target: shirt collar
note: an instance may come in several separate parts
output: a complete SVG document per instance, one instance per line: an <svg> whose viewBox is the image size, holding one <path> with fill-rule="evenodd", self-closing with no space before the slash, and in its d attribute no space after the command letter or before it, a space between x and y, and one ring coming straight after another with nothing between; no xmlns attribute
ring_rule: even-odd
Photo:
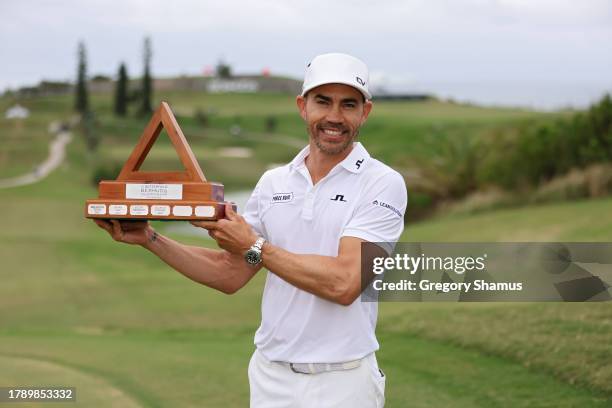
<svg viewBox="0 0 612 408"><path fill-rule="evenodd" d="M309 152L309 145L307 145L300 151L290 163L290 170L296 170L305 165L305 158L308 156Z"/></svg>
<svg viewBox="0 0 612 408"><path fill-rule="evenodd" d="M364 146L359 142L355 142L349 155L339 164L347 170L353 173L359 173L365 166L370 156ZM309 144L300 151L290 163L290 170L296 170L304 166L305 166L305 160L309 153L310 149Z"/></svg>
<svg viewBox="0 0 612 408"><path fill-rule="evenodd" d="M358 173L362 171L364 167L370 156L366 149L360 142L354 143L352 151L350 153L340 164L347 170L354 173Z"/></svg>

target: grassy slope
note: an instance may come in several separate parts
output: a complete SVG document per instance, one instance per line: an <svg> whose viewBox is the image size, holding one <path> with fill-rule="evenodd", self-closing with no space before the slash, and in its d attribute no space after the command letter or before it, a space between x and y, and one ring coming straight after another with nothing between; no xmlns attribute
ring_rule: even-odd
<svg viewBox="0 0 612 408"><path fill-rule="evenodd" d="M255 181L254 177L270 162L286 162L296 153L297 148L284 145L277 140L289 138L298 144L306 140L303 122L296 113L294 97L274 94L210 95L194 92L168 92L155 95L157 100L167 100L179 118L179 123L194 149L203 152L213 148L227 145L253 147L256 151L255 159L243 166L236 160L223 159L228 165L212 158L200 157L201 165L216 178L221 179L232 188L244 188ZM441 135L448 137L470 137L484 133L493 127L505 126L511 123L552 116L551 114L509 109L490 109L432 101L419 103L382 101L376 103L374 113L362 131L361 138L373 155L391 164L405 166L413 156L427 155L437 148ZM50 136L46 131L47 125L51 120L70 117L72 96L56 96L19 101L36 113L24 122L24 130L19 131L13 122L0 119L0 177L12 175L31 168L46 155L46 144ZM98 132L102 138L102 155L110 145L123 153L129 150L140 135L148 119L133 118L117 119L111 115L111 95L92 95L91 103L99 125ZM209 127L203 128L191 117L197 109L208 112ZM265 133L265 122L271 114L277 119L278 125L275 136ZM244 130L244 138L229 138L229 127L237 122ZM238 167L249 169L227 179L227 172ZM0 111L11 105L13 100L0 97ZM38 143L28 143L29 149L21 149L24 134ZM125 159L111 153L110 158L120 165Z"/></svg>
<svg viewBox="0 0 612 408"><path fill-rule="evenodd" d="M527 366L550 372L572 383L612 392L612 369L609 364L612 359L612 322L609 304L546 304L449 304L445 305L425 304L385 304L381 307L389 316L381 325L390 330L443 341L513 359ZM612 198L597 200L561 203L503 210L478 214L439 218L431 221L410 225L406 228L402 237L403 241L443 242L480 241L612 241Z"/></svg>
<svg viewBox="0 0 612 408"><path fill-rule="evenodd" d="M485 212L469 215L465 214L443 217L407 226L402 236L403 241L428 241L501 241L505 242L554 241L612 241L612 199L603 199L573 202L565 202Z"/></svg>
<svg viewBox="0 0 612 408"><path fill-rule="evenodd" d="M65 115L67 110L63 103L55 104L38 99L34 100L20 101L22 105L36 113L23 120L8 120L4 118L4 112L15 102L3 96L0 100L0 111L2 115L0 121L0 178L16 176L33 170L34 166L44 160L48 154L48 143L53 137L48 131L48 126L51 121L56 120L60 117ZM66 98L61 98L66 101Z"/></svg>
<svg viewBox="0 0 612 408"><path fill-rule="evenodd" d="M83 146L78 138L70 147L70 161L41 184L0 191L0 211L6 215L0 233L2 267L0 271L0 354L0 384L21 380L37 385L62 381L79 386L79 406L110 406L109 399L100 399L100 389L106 389L110 395L145 406L244 406L249 395L245 371L259 317L258 311L264 274L260 274L239 294L229 298L187 281L155 258L136 248L118 245L81 217L83 200L96 195L89 183ZM382 346L378 359L388 375L388 406L451 406L455 407L496 406L608 406L612 395L609 346L612 330L606 305L525 304L521 305L476 305L382 304L378 332ZM597 201L512 210L436 221L409 227L404 235L410 240L491 240L526 239L611 240L608 215L593 217L594 212L609 208L610 200ZM57 104L49 104L46 109L59 109Z"/></svg>
<svg viewBox="0 0 612 408"><path fill-rule="evenodd" d="M207 406L243 406L248 392L244 372L259 314L257 309L263 282L262 273L237 296L229 298L188 282L153 257L136 248L117 245L80 216L82 200L95 192L84 187L86 180L66 168L41 185L11 191L0 193L3 210L9 214L0 237L3 243L0 255L5 261L2 271L0 354L54 364L58 370L73 370L85 380L101 382L146 406L195 406L204 399ZM388 392L389 406L404 406L409 400L417 406L583 406L606 406L603 394L611 377L608 371L610 326L605 324L606 309L589 305L470 305L382 304L379 331L382 347L379 358L389 377ZM83 384L80 399L98 407L94 390ZM51 381L52 377L34 368L31 383ZM547 375L551 373L592 390L570 387ZM583 208L578 204L570 209L580 212ZM9 372L7 379L20 378ZM16 373L29 369L19 366Z"/></svg>

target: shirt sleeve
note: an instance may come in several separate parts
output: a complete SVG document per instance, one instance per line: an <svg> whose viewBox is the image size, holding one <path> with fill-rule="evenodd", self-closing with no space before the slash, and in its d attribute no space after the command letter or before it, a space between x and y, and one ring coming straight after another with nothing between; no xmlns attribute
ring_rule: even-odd
<svg viewBox="0 0 612 408"><path fill-rule="evenodd" d="M376 243L385 250L388 254L392 253L396 243L399 239L404 227L404 215L407 205L407 192L405 183L402 176L396 171L385 175L368 187L350 220L343 231L342 236L350 236L360 238L366 241Z"/></svg>
<svg viewBox="0 0 612 408"><path fill-rule="evenodd" d="M265 234L265 229L261 220L262 219L260 199L260 193L262 186L265 174L265 172L258 182L253 191L245 206L244 211L242 215L245 219L247 223L251 226L258 235L267 239L267 234Z"/></svg>

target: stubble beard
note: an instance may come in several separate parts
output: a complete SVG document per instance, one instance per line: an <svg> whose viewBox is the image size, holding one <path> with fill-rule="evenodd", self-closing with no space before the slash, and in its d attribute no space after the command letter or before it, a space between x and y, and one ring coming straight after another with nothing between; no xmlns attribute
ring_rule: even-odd
<svg viewBox="0 0 612 408"><path fill-rule="evenodd" d="M316 124L307 128L308 131L318 149L323 153L327 155L335 155L339 154L343 152L351 146L357 140L359 133L359 128L353 130L345 127L335 127L340 130L347 131L347 136L345 141L339 144L329 145L324 144L321 140L319 135L320 125ZM332 127L331 125L326 127Z"/></svg>

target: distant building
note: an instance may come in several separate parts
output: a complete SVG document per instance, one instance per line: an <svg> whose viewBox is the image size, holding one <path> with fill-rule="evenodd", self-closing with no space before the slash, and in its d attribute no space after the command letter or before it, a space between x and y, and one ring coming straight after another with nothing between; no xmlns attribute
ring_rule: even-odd
<svg viewBox="0 0 612 408"><path fill-rule="evenodd" d="M259 84L257 81L250 79L229 79L213 78L207 82L206 87L207 92L212 93L226 93L230 92L249 93L254 93L259 91Z"/></svg>
<svg viewBox="0 0 612 408"><path fill-rule="evenodd" d="M292 78L275 76L270 75L269 69L261 75L232 75L231 77L223 78L216 76L183 76L168 78L153 78L153 87L155 91L192 91L208 93L282 93L294 95L301 93L301 81ZM71 83L43 81L36 86L19 88L15 93L20 97L31 97L67 94L73 92L74 87ZM88 88L91 93L110 93L114 91L115 81L103 76L98 76L88 82ZM140 80L133 78L130 82L130 89L137 89L140 85Z"/></svg>
<svg viewBox="0 0 612 408"><path fill-rule="evenodd" d="M390 101L426 101L430 100L435 99L433 95L429 94L425 94L395 93L374 93L373 99L379 101L383 100Z"/></svg>
<svg viewBox="0 0 612 408"><path fill-rule="evenodd" d="M257 75L234 75L228 78L212 77L202 76L192 77L185 76L172 78L158 78L154 79L154 89L161 91L198 91L210 93L255 93L259 92L270 93L286 93L294 95L301 91L301 81L290 78L273 76Z"/></svg>
<svg viewBox="0 0 612 408"><path fill-rule="evenodd" d="M61 95L69 93L73 91L73 85L68 82L54 81L46 81L42 80L37 86L23 87L17 89L16 94L20 97L25 97L23 98L31 97Z"/></svg>
<svg viewBox="0 0 612 408"><path fill-rule="evenodd" d="M28 109L18 104L15 105L6 110L5 114L5 118L8 119L24 119L28 117L30 113Z"/></svg>

